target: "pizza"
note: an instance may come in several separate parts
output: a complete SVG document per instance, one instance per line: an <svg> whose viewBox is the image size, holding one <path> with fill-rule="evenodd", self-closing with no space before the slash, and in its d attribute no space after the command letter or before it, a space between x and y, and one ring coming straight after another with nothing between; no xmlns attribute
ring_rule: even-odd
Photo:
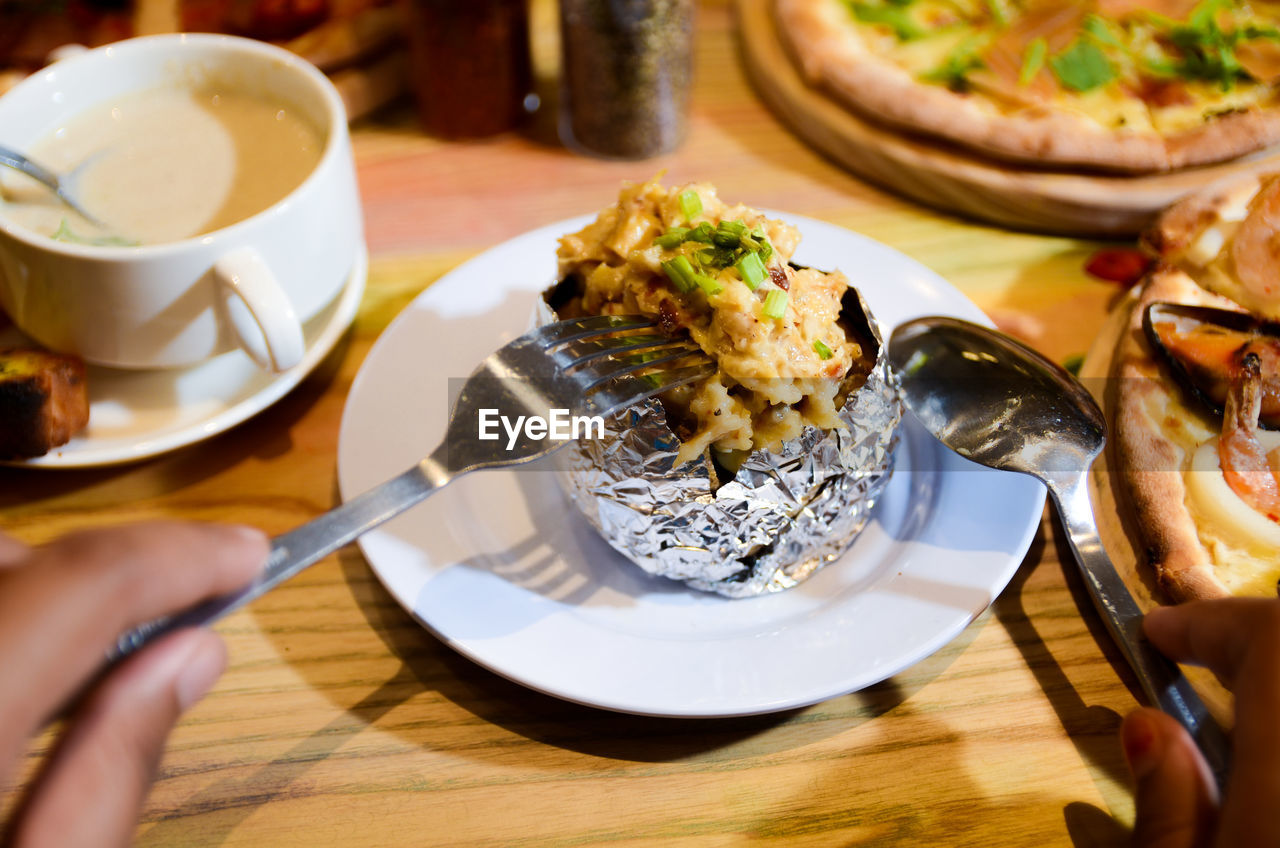
<svg viewBox="0 0 1280 848"><path fill-rule="evenodd" d="M1276 85L1280 78L1280 5L1226 0L812 0L775 0L774 12L780 35L805 79L856 112L909 131L932 135L989 156L1040 165L1138 173L1163 171L1238 158L1280 141L1280 111Z"/></svg>
<svg viewBox="0 0 1280 848"><path fill-rule="evenodd" d="M1239 178L1187 198L1166 212L1144 239L1161 261L1138 292L1113 360L1116 458L1148 564L1165 595L1174 602L1234 595L1275 596L1280 575L1280 431L1266 428L1280 426L1280 325L1272 320L1280 311L1280 174Z"/></svg>

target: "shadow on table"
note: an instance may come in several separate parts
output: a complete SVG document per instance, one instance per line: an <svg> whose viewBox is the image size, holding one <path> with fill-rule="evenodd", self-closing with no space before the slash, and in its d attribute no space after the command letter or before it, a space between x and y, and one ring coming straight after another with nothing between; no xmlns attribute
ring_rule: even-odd
<svg viewBox="0 0 1280 848"><path fill-rule="evenodd" d="M993 607L995 614L1014 642L1054 709L1064 729L1092 772L1124 785L1129 778L1119 743L1120 718L1112 709L1087 704L1053 656L1026 608L1026 584L1031 570L1024 567L1018 571ZM1057 560L1076 607L1110 666L1116 668L1130 691L1136 691L1136 682L1097 616L1055 515L1053 536ZM1064 819L1075 848L1128 845L1129 829L1116 820L1112 814L1087 803L1075 802L1064 807ZM1037 535L1027 559L1039 561L1046 543L1043 528Z"/></svg>
<svg viewBox="0 0 1280 848"><path fill-rule="evenodd" d="M429 692L484 722L537 744L626 764L650 764L724 773L792 763L811 771L805 795L775 798L742 823L753 839L798 835L797 826L836 837L874 822L886 845L939 835L939 822L954 814L970 820L1017 818L1020 800L986 801L962 762L938 761L935 746L956 742L956 733L943 715L913 706L912 697L941 674L966 651L993 614L1012 637L1085 760L1114 779L1123 779L1115 712L1085 704L1048 648L1028 612L1024 594L1032 565L1044 559L1045 534L1039 533L1012 582L993 607L940 652L880 684L806 708L769 715L710 720L658 718L620 714L562 701L530 690L478 666L433 637L386 592L354 547L339 555L340 573L368 626L398 663L394 672L353 703L334 702L341 712L272 760L224 779L184 800L180 815L151 822L139 838L139 845L191 844L190 815L201 815L199 844L216 845L265 804L305 793L307 771L336 753L367 726L402 736L409 744L430 750L438 745L452 756L484 761L510 756L510 746L449 747L444 729L419 720L384 722L384 716ZM1106 812L1086 803L1071 803L1063 809L1065 827L1075 848L1123 845L1128 833ZM846 747L841 737L871 720L889 713L908 726L920 745L884 748L863 735ZM927 771L929 781L948 788L935 807L885 803L885 787L916 781ZM1113 666L1120 663L1097 623L1086 613L1086 620ZM1079 580L1067 566L1067 582L1083 610L1085 601ZM300 662L294 669L305 678L314 665ZM322 693L333 683L312 681ZM1069 551L1059 550L1059 559L1069 563ZM858 786L876 789L860 797Z"/></svg>
<svg viewBox="0 0 1280 848"><path fill-rule="evenodd" d="M835 735L895 708L945 670L973 639L981 626L970 627L948 647L901 674L870 688L809 707L763 715L712 719L669 718L623 714L566 701L528 689L475 664L430 635L375 582L372 589L382 596L379 602L360 605L373 630L416 680L464 709L515 734L537 742L593 756L635 762L666 762L685 759L724 760L742 756L748 747L752 756L781 752ZM354 552L343 558L343 569L349 583L371 581L364 560Z"/></svg>
<svg viewBox="0 0 1280 848"><path fill-rule="evenodd" d="M311 766L335 754L366 726L378 726L387 714L426 692L432 692L481 720L530 741L594 757L636 764L668 764L681 769L688 763L713 763L717 772L757 766L781 753L827 741L893 709L915 715L904 702L944 671L967 648L987 620L986 615L941 651L893 678L866 689L809 707L768 715L708 720L659 718L621 714L567 702L525 688L472 663L424 630L377 582L359 552L349 548L338 557L343 577L371 629L400 664L395 673L354 703L341 704L343 712L280 755L246 773L227 777L183 800L180 813L149 822L139 837L138 845L220 844L236 827L270 801L295 797ZM411 744L431 749L433 730L418 721L382 727L383 732L402 733ZM506 747L449 748L450 754L479 760L510 756ZM776 825L763 809L755 834L764 835ZM818 762L819 767L849 771L849 762L843 753L834 763ZM199 840L191 842L190 817L201 816ZM294 669L306 676L313 665L301 662ZM333 681L324 681L316 689L323 692ZM952 731L938 723L937 732L947 734ZM243 803L232 804L226 799L239 797ZM844 799L843 788L834 796Z"/></svg>

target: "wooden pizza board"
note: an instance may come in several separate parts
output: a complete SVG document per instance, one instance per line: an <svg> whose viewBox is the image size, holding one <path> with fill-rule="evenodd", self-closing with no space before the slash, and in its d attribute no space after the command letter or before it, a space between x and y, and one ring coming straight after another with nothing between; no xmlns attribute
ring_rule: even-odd
<svg viewBox="0 0 1280 848"><path fill-rule="evenodd" d="M1135 520L1121 487L1120 475L1111 471L1116 467L1114 438L1110 438L1106 448L1090 472L1090 492L1103 546L1143 612L1165 603L1144 560L1139 554L1141 546L1134 524ZM1115 390L1119 382L1114 376L1114 355L1122 335L1127 330L1129 317L1136 299L1136 288L1112 310L1086 356L1079 377L1102 407L1108 422L1114 422ZM1207 669L1196 667L1184 667L1187 677L1219 723L1228 728L1232 725L1232 696Z"/></svg>
<svg viewBox="0 0 1280 848"><path fill-rule="evenodd" d="M1130 176L1034 170L984 157L943 141L907 135L858 115L804 81L778 35L772 12L773 0L735 0L742 56L747 73L763 100L806 142L864 179L933 207L1016 229L1087 237L1122 237L1137 234L1176 199L1207 184L1238 173L1280 165L1280 149L1218 165L1151 175Z"/></svg>

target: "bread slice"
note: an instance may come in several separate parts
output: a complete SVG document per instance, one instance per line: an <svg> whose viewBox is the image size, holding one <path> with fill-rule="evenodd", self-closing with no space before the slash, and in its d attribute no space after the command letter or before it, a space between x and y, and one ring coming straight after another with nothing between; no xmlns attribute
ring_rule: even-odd
<svg viewBox="0 0 1280 848"><path fill-rule="evenodd" d="M13 459L39 456L68 441L88 424L89 410L85 364L78 357L56 354L39 349L0 349L0 458Z"/></svg>

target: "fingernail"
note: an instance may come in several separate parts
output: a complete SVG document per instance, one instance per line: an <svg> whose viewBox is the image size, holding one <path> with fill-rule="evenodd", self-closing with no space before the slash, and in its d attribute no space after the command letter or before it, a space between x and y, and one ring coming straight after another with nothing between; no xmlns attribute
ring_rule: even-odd
<svg viewBox="0 0 1280 848"><path fill-rule="evenodd" d="M258 561L259 568L265 567L267 560L267 552L270 544L267 535L259 529L245 525L231 525L226 528L234 537L234 545L244 549L241 555L248 557L248 551L252 550Z"/></svg>
<svg viewBox="0 0 1280 848"><path fill-rule="evenodd" d="M210 633L204 636L186 659L184 665L175 682L176 695L181 709L185 711L201 699L211 689L223 672L226 662L226 652L220 638Z"/></svg>
<svg viewBox="0 0 1280 848"><path fill-rule="evenodd" d="M258 546L264 545L267 540L266 534L257 528L245 525L231 525L228 529L232 531L238 538L238 540L248 544L252 544Z"/></svg>
<svg viewBox="0 0 1280 848"><path fill-rule="evenodd" d="M1136 778L1141 779L1154 769L1159 759L1158 754L1159 731L1154 722L1147 716L1140 712L1129 716L1122 726L1122 744L1130 769Z"/></svg>

